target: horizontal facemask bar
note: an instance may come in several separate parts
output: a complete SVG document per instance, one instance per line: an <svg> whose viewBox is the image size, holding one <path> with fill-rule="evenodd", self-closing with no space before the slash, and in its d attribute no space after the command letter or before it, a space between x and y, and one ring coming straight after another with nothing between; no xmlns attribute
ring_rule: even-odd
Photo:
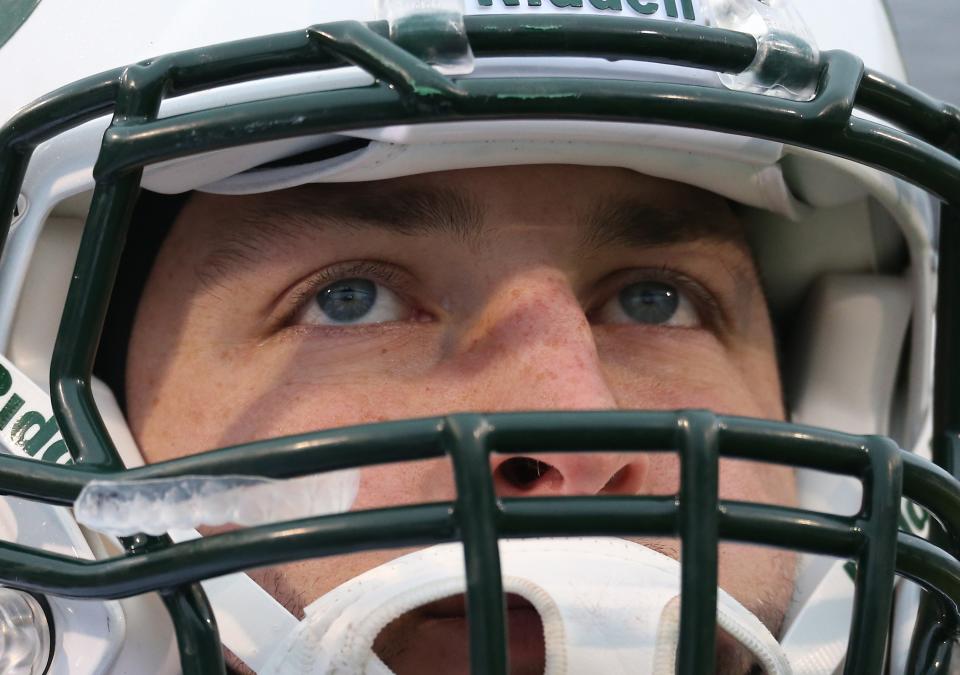
<svg viewBox="0 0 960 675"><path fill-rule="evenodd" d="M98 478L139 475L124 472L89 392L90 371L143 165L235 145L352 128L466 119L585 119L667 123L764 137L858 159L917 183L947 201L960 194L960 162L935 146L957 140L960 114L867 71L856 58L838 51L825 54L817 97L805 103L687 85L566 79L450 80L385 39L386 26L344 23L174 55L99 76L66 88L28 108L0 132L0 214L12 214L31 151L43 140L98 115L114 112L95 171L98 184L51 372L56 415L75 458L87 468L43 467L51 491L32 498L69 503L94 472ZM608 515L614 523L649 515L649 527L669 525L703 567L683 569L684 602L678 673L712 672L717 538L743 536L792 547L805 536L777 540L783 532L816 531L807 542L821 552L859 553L857 610L847 668L880 670L886 622L865 623L890 611L890 593L864 594L863 588L891 588L895 561L905 575L937 580L940 589L956 589L956 559L942 551L935 566L919 575L916 552L933 546L900 533L883 526L882 512L899 504L901 462L909 485L917 486L919 468L886 441L848 438L837 446L816 432L804 432L827 448L854 447L867 459L846 470L828 453L815 453L817 464L769 456L765 460L852 473L864 479L864 510L854 522L769 507L717 503L716 458L727 453L716 418L698 413L664 420L674 442L656 447L679 449L685 472L678 504L637 497L626 504L573 500L569 506ZM551 531L550 511L532 501L498 510L490 484L488 455L496 432L476 428L476 418L452 417L439 430L456 469L458 501L441 512L390 511L409 526L404 543L463 539L467 553L472 665L475 672L505 672L502 608L496 536L532 527ZM583 17L475 17L466 20L470 42L477 56L552 55L648 60L737 73L751 64L757 47L751 36L694 26ZM281 98L155 120L162 98L245 80L352 64L362 67L381 81L371 87ZM77 593L86 579L105 591L112 576L145 579L168 551L200 555L214 547L279 541L280 526L266 526L120 560L59 566L62 594ZM202 659L217 659L213 649L198 644L212 631L201 625L209 610L196 586L164 593L183 647L195 648L199 660L183 667L200 673ZM276 562L313 555L308 540L362 513L307 520L315 526L278 545ZM39 476L13 458L1 457L2 480L23 485ZM283 441L242 450L260 474ZM919 141L893 128L850 117L856 104L925 139ZM957 495L948 475L935 474L939 489L908 496L926 507L934 495ZM950 591L940 598L955 626L957 593ZM379 461L396 461L405 454L386 444L379 449ZM948 501L930 508L944 522L956 508ZM10 546L6 549L36 564L37 554ZM478 522L455 519L457 512L485 514ZM168 589L190 579L152 578ZM132 552L163 542L130 541ZM677 424L695 429L677 444ZM321 452L335 469L336 452L331 445ZM219 573L208 560L199 578ZM339 551L351 550L349 541L339 541ZM714 488L691 490L696 481ZM397 541L402 529L385 531Z"/></svg>
<svg viewBox="0 0 960 675"><path fill-rule="evenodd" d="M857 560L858 570L857 591L855 617L871 617L888 613L890 597L875 589L891 589L894 570L938 594L952 612L960 601L960 565L949 554L926 541L889 528L899 504L901 473L906 495L938 517L950 533L960 532L957 481L881 438L852 436L801 426L693 412L667 413L614 411L608 412L460 415L340 429L248 444L121 472L124 480L146 480L185 475L258 475L281 478L396 461L452 457L458 493L457 502L348 513L241 530L180 544L144 555L90 563L15 547L0 548L0 581L35 592L86 598L115 598L180 586L239 570L307 558L373 549L463 541L468 558L468 591L485 627L497 615L501 581L495 543L499 537L610 535L680 536L685 557L699 562L685 567L683 586L689 625L705 628L696 635L700 647L714 634L716 577L704 572L715 568L718 539L776 546ZM541 452L658 452L676 450L681 460L681 489L677 497L532 498L495 500L489 466L489 453L534 454ZM864 501L857 516L845 517L774 506L717 500L719 457L781 463L858 477L864 483ZM105 475L90 469L60 467L0 456L0 492L70 504L87 481ZM856 621L851 643L877 655L859 654L857 664L882 657L884 622Z"/></svg>

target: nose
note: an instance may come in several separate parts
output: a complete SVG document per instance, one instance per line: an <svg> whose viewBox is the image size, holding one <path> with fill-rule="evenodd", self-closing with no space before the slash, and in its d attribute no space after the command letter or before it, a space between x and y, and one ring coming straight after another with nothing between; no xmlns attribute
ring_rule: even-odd
<svg viewBox="0 0 960 675"><path fill-rule="evenodd" d="M641 490L646 473L647 463L642 455L618 453L545 453L535 455L513 456L497 456L492 461L494 484L497 494L501 496L539 496L608 495L638 494Z"/></svg>
<svg viewBox="0 0 960 675"><path fill-rule="evenodd" d="M505 279L487 298L457 341L454 355L469 388L470 408L491 411L588 410L617 409L617 399L605 376L591 326L580 303L567 280L557 270L536 270ZM520 456L496 455L491 459L495 486L500 496L592 495L597 494L635 494L641 491L647 467L645 456L638 453L552 452L546 447L544 453Z"/></svg>

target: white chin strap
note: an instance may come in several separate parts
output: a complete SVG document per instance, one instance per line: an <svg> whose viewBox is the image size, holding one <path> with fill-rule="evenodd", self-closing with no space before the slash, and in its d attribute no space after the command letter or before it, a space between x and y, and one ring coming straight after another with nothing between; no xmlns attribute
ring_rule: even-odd
<svg viewBox="0 0 960 675"><path fill-rule="evenodd" d="M547 675L590 673L621 674L631 673L673 674L679 633L680 563L666 556L626 540L605 538L571 539L501 540L500 549L504 589L529 601L542 618ZM423 549L370 570L321 597L305 609L305 618L257 659L258 673L274 675L301 673L386 675L391 672L373 651L374 640L387 625L408 612L436 600L465 593L463 553L459 543ZM757 661L769 674L788 675L792 671L777 641L754 615L721 589L718 594L718 624L754 654Z"/></svg>

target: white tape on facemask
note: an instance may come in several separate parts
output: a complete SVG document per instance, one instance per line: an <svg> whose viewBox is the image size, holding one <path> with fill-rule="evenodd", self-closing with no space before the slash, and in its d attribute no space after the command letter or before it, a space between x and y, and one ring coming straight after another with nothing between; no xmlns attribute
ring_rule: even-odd
<svg viewBox="0 0 960 675"><path fill-rule="evenodd" d="M673 673L670 655L676 651L680 617L676 609L680 585L680 563L635 543L615 538L512 540L500 542L504 590L525 597L539 613L543 624L547 675L601 672L610 675L633 673ZM373 651L374 640L389 623L410 611L434 601L465 592L462 546L452 543L422 550L382 565L338 587L306 608L304 621L280 643L259 673L271 675L306 673L382 675L391 672ZM777 642L761 622L722 589L718 593L718 623L753 652L768 673L790 675L791 669Z"/></svg>

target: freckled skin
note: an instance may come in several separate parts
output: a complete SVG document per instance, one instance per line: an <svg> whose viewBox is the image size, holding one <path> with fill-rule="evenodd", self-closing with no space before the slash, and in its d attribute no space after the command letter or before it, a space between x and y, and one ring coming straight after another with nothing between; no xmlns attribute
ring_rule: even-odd
<svg viewBox="0 0 960 675"><path fill-rule="evenodd" d="M735 217L724 200L693 188L617 169L548 166L468 170L386 181L384 185L441 186L471 195L485 206L481 231L467 241L445 234L409 235L377 230L306 228L295 242L279 241L214 284L202 283L193 272L229 233L230 220L271 199L270 194L245 197L195 196L180 215L159 255L137 315L129 353L127 390L131 427L149 463L241 442L345 425L463 411L708 408L723 413L783 420L778 370L768 313L747 251L734 241L705 240L641 249L620 245L585 254L578 246L584 225L580 215L608 197L625 194L669 210L695 202L729 223ZM346 260L378 260L403 268L413 280L402 296L421 318L336 331L272 322L269 309L282 302L285 292L318 270ZM598 322L593 311L606 302L604 279L621 269L677 269L735 308L725 327L671 327ZM677 458L664 454L546 455L537 457L555 469L548 479L520 489L495 472L503 458L492 460L499 494L673 494L678 484ZM792 591L793 555L772 550L725 545L721 549L720 584L777 631ZM276 570L257 570L251 575L298 616L306 604L354 576L404 552L386 551L295 563ZM364 469L356 509L448 499L454 494L449 465L436 461ZM398 673L422 672L440 648L446 649L445 672L467 672L464 646L440 645L431 624L414 617L381 635L376 648ZM723 498L791 504L795 499L793 474L783 467L723 462L720 491ZM724 672L745 672L749 666L724 642ZM516 672L542 672L542 654L512 664ZM746 286L730 279L730 267L750 268ZM325 187L309 186L322 214ZM676 545L649 542L676 556ZM567 189L539 189L535 186L571 186Z"/></svg>

